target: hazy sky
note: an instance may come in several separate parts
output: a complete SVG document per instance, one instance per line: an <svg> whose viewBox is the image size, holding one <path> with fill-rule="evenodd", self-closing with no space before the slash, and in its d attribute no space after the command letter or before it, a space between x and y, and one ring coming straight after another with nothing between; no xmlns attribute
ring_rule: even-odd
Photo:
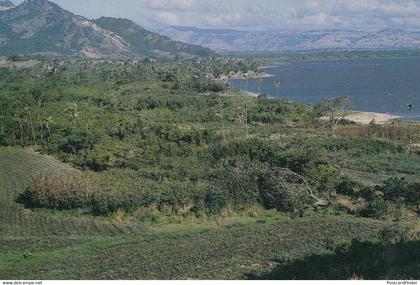
<svg viewBox="0 0 420 285"><path fill-rule="evenodd" d="M205 27L216 28L267 29L362 29L402 28L407 29L420 29L420 0L52 0L61 6L77 14L92 18L103 16L126 17L138 23L145 27L155 29L168 25ZM22 0L14 0L16 4Z"/></svg>

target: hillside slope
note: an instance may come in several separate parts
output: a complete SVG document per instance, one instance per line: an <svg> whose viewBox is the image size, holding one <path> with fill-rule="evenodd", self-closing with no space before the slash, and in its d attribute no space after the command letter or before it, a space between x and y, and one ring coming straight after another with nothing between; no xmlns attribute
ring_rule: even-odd
<svg viewBox="0 0 420 285"><path fill-rule="evenodd" d="M18 6L0 11L0 55L25 54L38 54L66 56L80 56L94 58L112 57L119 58L154 56L176 56L180 55L187 56L205 56L215 54L207 48L195 47L186 44L180 44L143 29L137 25L127 20L114 19L98 20L98 24L86 18L72 14L53 3L46 0L27 0ZM117 23L124 23L112 31L106 29ZM128 22L130 26L127 31L122 28L127 26ZM4 2L4 8L8 2Z"/></svg>
<svg viewBox="0 0 420 285"><path fill-rule="evenodd" d="M205 57L215 55L215 53L208 49L196 45L192 45L180 42L174 42L168 37L157 34L146 30L133 22L129 20L120 18L103 17L93 21L97 25L105 30L113 32L122 38L129 46L133 53L138 54L142 54L146 56L167 56L174 55L184 57L189 57L193 55Z"/></svg>
<svg viewBox="0 0 420 285"><path fill-rule="evenodd" d="M169 27L158 31L163 35L167 36L174 40L204 46L220 52L238 52L285 51L337 50L360 50L415 49L420 48L420 33L395 29L390 29L372 32L344 30L312 31L294 31L290 32L286 31L242 31L230 30L202 29L190 27Z"/></svg>
<svg viewBox="0 0 420 285"><path fill-rule="evenodd" d="M43 237L48 237L55 241L50 244L45 246L54 246L57 237L85 234L91 236L97 235L104 236L111 236L136 232L132 226L118 225L112 225L98 221L94 221L77 217L66 217L50 215L46 213L39 212L26 209L21 205L16 202L28 183L30 178L44 172L58 172L75 171L71 167L49 156L38 153L30 149L24 149L0 147L0 256L3 251L16 244L18 239L26 239L33 236L35 244L32 244L31 240L27 240L25 245L18 244L20 249L24 250L31 246L41 246L41 244L36 245L36 239ZM0 280L3 277L0 272ZM68 244L74 241L67 241ZM64 241L60 240L59 244Z"/></svg>
<svg viewBox="0 0 420 285"><path fill-rule="evenodd" d="M0 11L2 10L6 10L14 7L14 4L11 2L7 0L0 0Z"/></svg>

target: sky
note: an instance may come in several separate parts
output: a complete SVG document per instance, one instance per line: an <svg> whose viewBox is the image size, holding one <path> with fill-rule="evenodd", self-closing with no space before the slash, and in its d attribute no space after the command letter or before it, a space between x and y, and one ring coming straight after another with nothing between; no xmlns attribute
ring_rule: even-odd
<svg viewBox="0 0 420 285"><path fill-rule="evenodd" d="M306 30L329 29L346 29L373 30L389 28L399 28L413 30L420 30L420 0L52 0L57 4L74 13L90 18L105 16L128 18L145 27L153 30L157 30L166 26L191 26L205 28L229 28L245 30ZM15 0L16 5L23 0Z"/></svg>

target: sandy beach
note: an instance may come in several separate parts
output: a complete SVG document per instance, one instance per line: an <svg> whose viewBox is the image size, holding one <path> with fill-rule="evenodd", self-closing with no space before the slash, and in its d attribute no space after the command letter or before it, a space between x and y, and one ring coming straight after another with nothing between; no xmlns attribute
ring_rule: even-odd
<svg viewBox="0 0 420 285"><path fill-rule="evenodd" d="M245 94L251 97L259 98L257 97L261 96L257 93L252 92L248 91L243 91Z"/></svg>
<svg viewBox="0 0 420 285"><path fill-rule="evenodd" d="M374 120L376 124L385 124L393 120L401 118L398 116L382 113L368 112L364 112L354 111L352 114L345 116L345 119L349 120L353 122L366 125L370 123Z"/></svg>

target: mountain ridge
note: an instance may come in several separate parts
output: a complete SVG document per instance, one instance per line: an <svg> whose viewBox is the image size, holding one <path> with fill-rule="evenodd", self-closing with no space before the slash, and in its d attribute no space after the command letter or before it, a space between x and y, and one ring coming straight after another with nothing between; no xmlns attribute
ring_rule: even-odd
<svg viewBox="0 0 420 285"><path fill-rule="evenodd" d="M174 40L181 41L207 47L218 52L248 52L281 51L300 51L323 50L367 50L420 49L420 32L397 29L386 29L375 31L341 30L286 31L241 31L230 29L211 29L191 27L178 27L172 26L159 30L160 34L167 36Z"/></svg>
<svg viewBox="0 0 420 285"><path fill-rule="evenodd" d="M175 42L166 37L157 34L144 29L133 22L125 19L105 18L114 23L130 23L130 28L135 31L130 35L119 30L110 29L102 19L92 20L74 14L47 0L25 0L22 4L0 11L0 55L4 56L18 54L43 54L61 56L78 56L92 58L104 58L108 57L120 58L157 57L165 56L170 57L181 56L185 57L206 56L213 56L214 52L206 48ZM131 37L136 38L137 42L133 44ZM137 43L143 38L143 46Z"/></svg>
<svg viewBox="0 0 420 285"><path fill-rule="evenodd" d="M16 6L11 2L8 0L0 0L0 11L2 11L10 9Z"/></svg>

